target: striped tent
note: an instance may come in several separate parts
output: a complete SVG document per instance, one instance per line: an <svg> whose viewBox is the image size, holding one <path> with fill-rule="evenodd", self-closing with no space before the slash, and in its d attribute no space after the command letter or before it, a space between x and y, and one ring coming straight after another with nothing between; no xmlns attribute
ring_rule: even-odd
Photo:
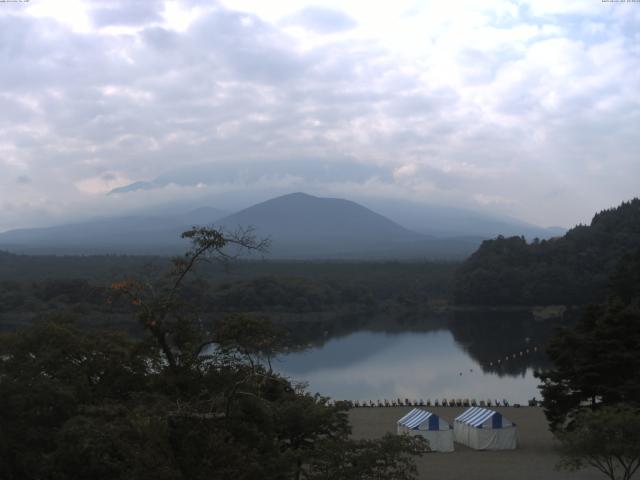
<svg viewBox="0 0 640 480"><path fill-rule="evenodd" d="M454 437L456 442L461 443L477 450L492 450L515 449L517 441L516 429L516 425L508 420L500 413L496 411L480 407L471 407L454 419Z"/></svg>
<svg viewBox="0 0 640 480"><path fill-rule="evenodd" d="M453 431L449 423L433 413L423 409L414 408L400 419L397 422L397 434L419 435L425 438L429 442L429 446L432 451L445 452L451 452L454 450L453 445Z"/></svg>

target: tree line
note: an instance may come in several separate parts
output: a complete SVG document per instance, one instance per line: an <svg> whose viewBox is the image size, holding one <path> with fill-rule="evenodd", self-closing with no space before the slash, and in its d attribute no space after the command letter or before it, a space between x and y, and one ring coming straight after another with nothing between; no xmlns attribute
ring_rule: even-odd
<svg viewBox="0 0 640 480"><path fill-rule="evenodd" d="M617 207L597 213L589 226L580 225L568 231L563 237L546 240L535 240L529 244L523 237L499 237L493 240L484 241L476 252L463 263L456 273L454 284L454 296L456 303L482 305L550 305L555 304L584 305L605 300L608 290L608 278L614 271L620 259L628 254L632 254L640 243L640 199L636 198Z"/></svg>
<svg viewBox="0 0 640 480"><path fill-rule="evenodd" d="M543 407L551 428L562 442L564 456L561 466L575 470L588 465L597 469L612 480L620 479L629 480L640 467L640 354L640 248L634 254L623 257L610 279L610 293L606 301L591 305L574 327L559 329L546 350L555 367L537 375L542 382Z"/></svg>

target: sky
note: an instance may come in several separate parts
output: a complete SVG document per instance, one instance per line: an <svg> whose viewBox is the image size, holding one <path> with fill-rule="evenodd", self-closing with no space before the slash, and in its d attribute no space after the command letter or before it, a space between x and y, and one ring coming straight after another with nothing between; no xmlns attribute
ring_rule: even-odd
<svg viewBox="0 0 640 480"><path fill-rule="evenodd" d="M468 208L509 215L543 226L587 223L595 212L640 195L640 2L595 0L373 1L239 0L126 1L32 0L0 3L0 230L54 224L76 219L165 207L177 202L235 209L254 199L297 191L332 197L385 199Z"/></svg>

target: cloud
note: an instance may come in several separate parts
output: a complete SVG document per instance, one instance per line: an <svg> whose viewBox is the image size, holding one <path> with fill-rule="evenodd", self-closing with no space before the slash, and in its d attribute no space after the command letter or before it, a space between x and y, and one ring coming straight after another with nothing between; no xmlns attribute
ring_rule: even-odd
<svg viewBox="0 0 640 480"><path fill-rule="evenodd" d="M115 188L110 193L116 194L139 190L161 189L169 185L177 185L185 187L214 187L222 185L234 185L238 188L249 188L261 182L269 182L281 179L296 179L299 185L308 188L317 188L325 183L342 182L363 182L371 178L379 178L387 180L391 178L389 172L384 168L359 162L353 159L343 158L326 159L306 157L308 158L262 160L240 159L199 164L170 170L148 182L136 182Z"/></svg>
<svg viewBox="0 0 640 480"><path fill-rule="evenodd" d="M535 16L556 15L573 15L596 16L602 14L601 5L594 8L594 4L589 0L566 0L562 2L556 2L552 0L528 0L530 1L524 2ZM606 8L609 7L605 5L602 7Z"/></svg>
<svg viewBox="0 0 640 480"><path fill-rule="evenodd" d="M76 182L75 183L76 188L85 193L92 194L105 194L115 189L116 188L131 184L131 179L122 173L118 172L106 172L99 175L82 179Z"/></svg>
<svg viewBox="0 0 640 480"><path fill-rule="evenodd" d="M163 2L155 0L129 0L125 2L102 1L94 3L91 13L92 20L97 27L116 26L136 26L148 23L161 21Z"/></svg>
<svg viewBox="0 0 640 480"><path fill-rule="evenodd" d="M79 9L78 20L86 13L93 23L67 22L60 7L44 10L0 9L0 50L5 67L0 84L0 229L46 223L100 211L106 213L223 193L237 199L284 193L289 187L316 193L403 198L418 202L485 207L541 224L571 224L589 219L593 212L638 194L636 178L640 177L637 133L640 120L637 30L640 9L584 2L521 2L509 1L414 4L405 0L376 9L349 2L306 3L284 2L270 8L266 2L243 0L236 9L209 2L92 2ZM135 187L108 197L104 193L131 184Z"/></svg>
<svg viewBox="0 0 640 480"><path fill-rule="evenodd" d="M327 34L339 32L352 29L356 27L357 23L353 18L338 10L317 6L309 6L304 8L289 18L287 23L301 26L311 31L321 34Z"/></svg>

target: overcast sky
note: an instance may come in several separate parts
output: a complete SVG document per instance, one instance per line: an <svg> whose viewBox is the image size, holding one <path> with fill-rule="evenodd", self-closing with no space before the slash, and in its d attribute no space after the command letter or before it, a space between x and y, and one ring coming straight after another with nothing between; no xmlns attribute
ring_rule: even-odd
<svg viewBox="0 0 640 480"><path fill-rule="evenodd" d="M506 213L537 224L569 226L589 220L594 212L640 194L640 2L615 3L598 0L514 0L366 1L246 0L122 1L32 0L25 2L0 2L0 229L47 224L188 199L194 202L227 192L241 199L244 193L276 194L297 191L347 198L380 197L474 208ZM107 195L112 189L144 181L145 188Z"/></svg>

